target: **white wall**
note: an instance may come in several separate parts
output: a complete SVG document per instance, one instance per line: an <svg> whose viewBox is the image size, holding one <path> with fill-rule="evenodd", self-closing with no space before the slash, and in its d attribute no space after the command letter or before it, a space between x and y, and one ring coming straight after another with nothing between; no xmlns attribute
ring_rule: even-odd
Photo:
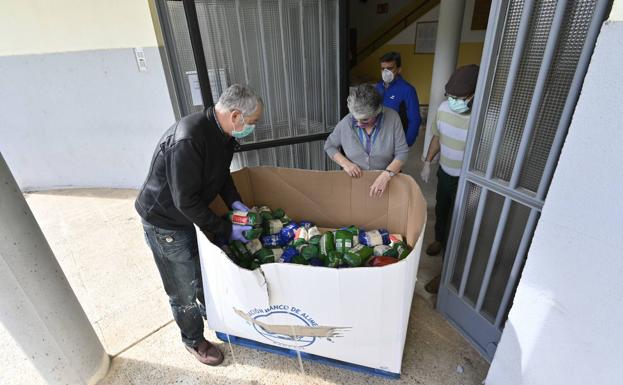
<svg viewBox="0 0 623 385"><path fill-rule="evenodd" d="M0 6L0 36L4 36L0 43L0 56L9 55L19 55L49 52L61 52L141 46L157 46L147 0L109 0L105 1L85 0L26 0L16 1L4 0Z"/></svg>
<svg viewBox="0 0 623 385"><path fill-rule="evenodd" d="M65 187L139 187L145 178L153 150L162 133L175 121L158 48L146 46L145 51L148 71L139 72L132 48L113 49L34 55L19 55L0 57L0 149L21 188L26 191Z"/></svg>
<svg viewBox="0 0 623 385"><path fill-rule="evenodd" d="M621 75L623 23L610 21L603 25L560 159L533 241L508 320L486 381L488 385L523 385L538 384L551 385L622 384L623 338L623 129L621 123L621 96L623 92L623 79Z"/></svg>
<svg viewBox="0 0 623 385"><path fill-rule="evenodd" d="M614 0L612 8L609 16L609 20L612 21L623 21L623 1L619 0Z"/></svg>
<svg viewBox="0 0 623 385"><path fill-rule="evenodd" d="M485 37L486 30L471 30L471 21L474 9L475 0L465 0L465 12L462 26L461 43L470 43L483 42ZM418 22L433 21L437 21L439 17L439 6L436 6L389 41L387 44L415 44L416 25Z"/></svg>
<svg viewBox="0 0 623 385"><path fill-rule="evenodd" d="M0 149L21 188L27 190L66 187L139 187L144 180L155 144L161 135L175 120L150 11L147 1L112 0L107 2L70 0L30 0L24 1L2 2L0 13L0 55ZM144 47L148 71L139 72L132 47Z"/></svg>

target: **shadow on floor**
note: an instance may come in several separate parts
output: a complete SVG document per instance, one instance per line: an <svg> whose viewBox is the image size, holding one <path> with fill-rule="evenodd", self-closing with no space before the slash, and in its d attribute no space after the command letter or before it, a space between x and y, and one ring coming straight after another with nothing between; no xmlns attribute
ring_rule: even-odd
<svg viewBox="0 0 623 385"><path fill-rule="evenodd" d="M29 195L35 193L39 196L46 196L69 197L72 199L89 198L105 199L122 200L135 199L139 191L135 189L100 188L62 188L64 189L37 191L25 192L25 198L28 199Z"/></svg>
<svg viewBox="0 0 623 385"><path fill-rule="evenodd" d="M162 364L120 357L113 358L113 360L111 368L106 378L98 383L98 385L127 385L150 384L232 384L249 385L260 384L260 382L253 380L238 379L230 377L215 375L209 372L209 368L197 367L197 370L190 370Z"/></svg>
<svg viewBox="0 0 623 385"><path fill-rule="evenodd" d="M438 313L434 311L423 299L416 297L413 304L404 352L401 379L395 380L382 378L313 362L304 361L305 376L301 372L297 359L233 345L234 361L228 344L216 339L213 333L206 331L206 336L226 354L224 365L215 368L202 366L187 353L179 340L179 332L175 324L171 324L122 355L114 359L110 373L102 384L138 385L143 384L268 384L273 385L288 384L379 384L410 384L443 385L451 384L480 385L489 366Z"/></svg>

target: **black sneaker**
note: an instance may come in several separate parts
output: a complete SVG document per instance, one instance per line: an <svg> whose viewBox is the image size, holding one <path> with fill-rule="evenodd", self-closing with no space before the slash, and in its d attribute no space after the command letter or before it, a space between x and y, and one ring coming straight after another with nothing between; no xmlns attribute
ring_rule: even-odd
<svg viewBox="0 0 623 385"><path fill-rule="evenodd" d="M427 248L426 249L426 253L431 256L435 256L440 254L443 248L443 244L439 241L434 241L433 243L429 244Z"/></svg>
<svg viewBox="0 0 623 385"><path fill-rule="evenodd" d="M186 348L197 360L206 365L213 366L217 366L221 364L224 360L224 356L220 350L209 342L207 341L202 341L197 347L193 348L186 345Z"/></svg>
<svg viewBox="0 0 623 385"><path fill-rule="evenodd" d="M439 289L441 275L439 275L435 277L425 285L425 290L429 293L433 294L437 294Z"/></svg>

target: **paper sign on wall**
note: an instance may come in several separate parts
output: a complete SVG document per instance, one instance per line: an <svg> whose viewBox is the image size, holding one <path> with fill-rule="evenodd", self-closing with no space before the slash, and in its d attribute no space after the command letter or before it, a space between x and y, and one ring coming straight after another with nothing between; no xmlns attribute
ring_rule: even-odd
<svg viewBox="0 0 623 385"><path fill-rule="evenodd" d="M199 106L203 105L203 103L199 81L197 71L187 71L186 73L188 80L190 88L192 102L193 106Z"/></svg>

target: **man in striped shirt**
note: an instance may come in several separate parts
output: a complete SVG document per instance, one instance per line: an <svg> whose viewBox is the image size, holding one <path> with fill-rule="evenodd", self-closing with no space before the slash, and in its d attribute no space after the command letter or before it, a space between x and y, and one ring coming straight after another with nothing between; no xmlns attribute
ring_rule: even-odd
<svg viewBox="0 0 623 385"><path fill-rule="evenodd" d="M443 101L438 108L436 118L433 122L431 127L433 135L421 175L422 179L427 183L430 177L430 163L440 151L440 166L437 173L437 188L435 214L436 218L435 229L435 241L427 247L426 252L430 255L439 255L445 247L450 228L451 218L460 175L471 114L471 106L475 90L479 67L475 65L468 65L459 68L455 71L445 86L447 100ZM426 290L433 293L438 291L440 276L438 276L426 285Z"/></svg>

